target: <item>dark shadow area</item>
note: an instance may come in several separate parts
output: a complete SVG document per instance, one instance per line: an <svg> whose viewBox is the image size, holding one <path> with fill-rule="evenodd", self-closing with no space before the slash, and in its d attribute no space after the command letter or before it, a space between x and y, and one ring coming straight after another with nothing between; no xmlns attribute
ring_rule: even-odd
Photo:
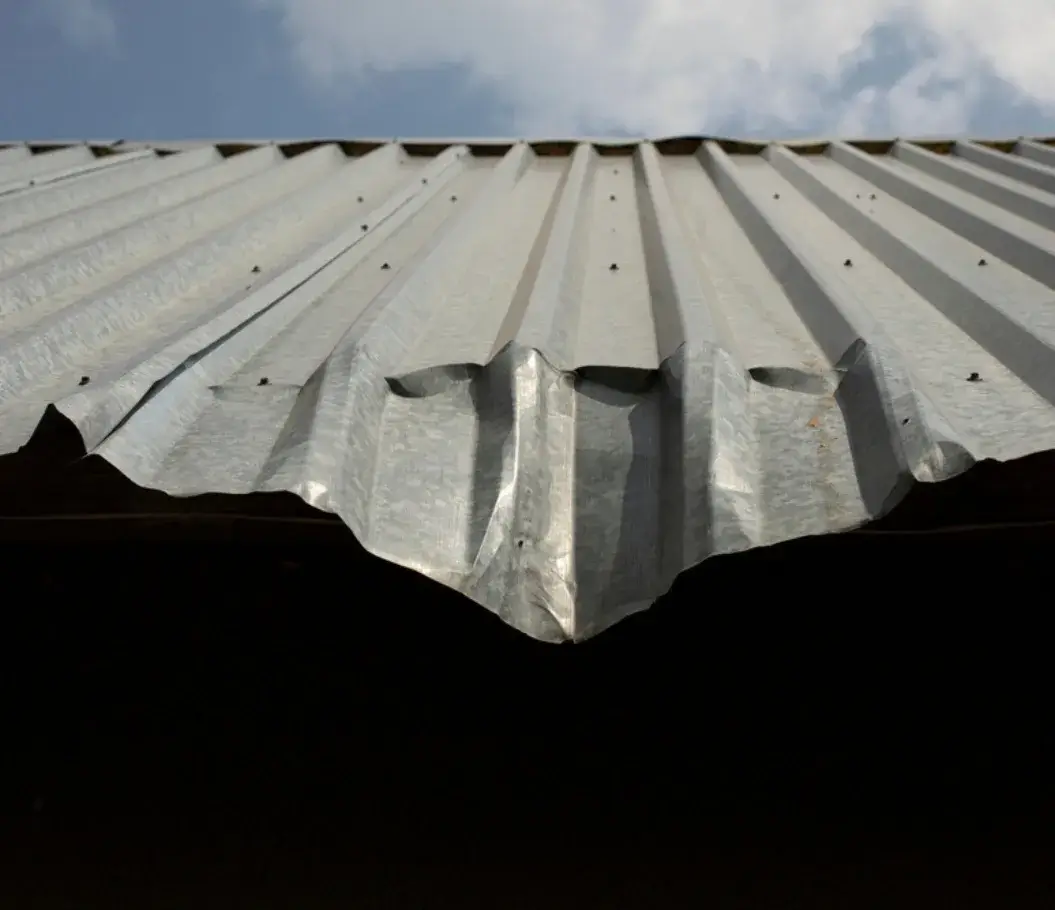
<svg viewBox="0 0 1055 910"><path fill-rule="evenodd" d="M997 542L972 535L935 539L832 537L714 560L682 577L661 604L580 646L538 645L442 587L341 544L74 544L5 546L4 773L0 790L0 902L11 907L180 906L492 906L497 893L511 906L812 906L1051 906L1053 736L1045 618L1024 592L1043 592L1052 540L1014 533Z"/></svg>
<svg viewBox="0 0 1055 910"><path fill-rule="evenodd" d="M671 906L688 907L1052 907L1055 729L1050 720L1052 674L1044 611L1053 537L1044 527L955 534L832 535L712 560L685 574L655 607L578 646L540 646L442 586L368 556L340 524L313 515L293 497L152 499L91 458L57 473L26 452L5 461L0 557L4 581L3 687L0 704L4 759L0 784L0 906L21 907ZM980 465L960 479L915 491L879 528L918 530L937 520L954 524L1053 518L1049 456L1008 465ZM76 506L112 516L100 521L30 519L34 502L37 516Z"/></svg>
<svg viewBox="0 0 1055 910"><path fill-rule="evenodd" d="M399 376L389 377L386 380L389 389L396 395L403 398L420 399L442 394L455 385L461 383L471 383L478 380L486 368L478 364L446 364L419 370Z"/></svg>
<svg viewBox="0 0 1055 910"><path fill-rule="evenodd" d="M838 383L823 374L807 372L798 368L774 366L776 367L755 367L748 371L753 381L775 388L818 396L827 394ZM838 379L837 373L833 378Z"/></svg>

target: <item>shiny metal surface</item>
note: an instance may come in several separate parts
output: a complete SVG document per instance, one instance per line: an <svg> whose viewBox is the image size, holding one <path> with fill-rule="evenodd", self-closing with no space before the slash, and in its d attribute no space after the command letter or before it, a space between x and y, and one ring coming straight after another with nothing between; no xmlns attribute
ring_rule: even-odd
<svg viewBox="0 0 1055 910"><path fill-rule="evenodd" d="M553 641L587 638L662 595L679 572L712 555L856 527L892 508L914 482L943 481L982 459L1009 460L1055 446L1055 148L1045 142L768 145L680 140L675 143L496 145L445 142L410 150L398 144L266 143L157 149L141 144L0 149L0 454L24 446L50 404L76 425L87 445L138 484L175 495L287 490L342 518L370 551L459 589L532 637Z"/></svg>

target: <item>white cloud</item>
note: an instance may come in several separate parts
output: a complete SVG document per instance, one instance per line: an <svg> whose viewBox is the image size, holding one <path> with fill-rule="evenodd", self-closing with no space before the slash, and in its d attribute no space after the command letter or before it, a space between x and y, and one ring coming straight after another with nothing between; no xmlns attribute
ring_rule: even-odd
<svg viewBox="0 0 1055 910"><path fill-rule="evenodd" d="M67 42L76 47L84 49L111 49L117 45L117 26L115 17L105 0L37 0L40 11Z"/></svg>
<svg viewBox="0 0 1055 910"><path fill-rule="evenodd" d="M896 133L957 131L964 128L981 91L981 78L1004 80L1025 101L1055 110L1055 2L1051 0L610 0L248 0L254 6L278 12L294 56L307 78L333 91L354 91L358 78L371 73L456 64L513 105L521 132L554 134L623 129L652 134L713 130L730 123ZM885 85L847 90L852 70L866 58L874 26L894 24L914 56Z"/></svg>

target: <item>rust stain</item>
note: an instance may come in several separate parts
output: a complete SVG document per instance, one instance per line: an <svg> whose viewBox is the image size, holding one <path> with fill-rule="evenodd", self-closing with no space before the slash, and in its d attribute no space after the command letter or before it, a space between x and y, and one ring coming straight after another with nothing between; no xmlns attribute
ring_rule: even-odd
<svg viewBox="0 0 1055 910"><path fill-rule="evenodd" d="M809 420L807 425L812 428L816 428L820 425L820 420L819 416L814 416Z"/></svg>

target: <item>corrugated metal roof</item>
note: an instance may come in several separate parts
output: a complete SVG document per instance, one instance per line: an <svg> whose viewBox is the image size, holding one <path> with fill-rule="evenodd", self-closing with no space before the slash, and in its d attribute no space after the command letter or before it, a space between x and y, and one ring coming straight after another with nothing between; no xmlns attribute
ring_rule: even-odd
<svg viewBox="0 0 1055 910"><path fill-rule="evenodd" d="M661 143L294 143L155 148L140 145L0 148L0 454L25 445L50 404L76 425L87 445L138 484L174 495L286 489L343 519L371 551L462 591L520 629L547 641L588 637L663 594L680 571L712 555L858 526L890 509L915 481L941 481L984 459L1009 460L1055 446L1055 146L1042 141L765 144L679 139Z"/></svg>

